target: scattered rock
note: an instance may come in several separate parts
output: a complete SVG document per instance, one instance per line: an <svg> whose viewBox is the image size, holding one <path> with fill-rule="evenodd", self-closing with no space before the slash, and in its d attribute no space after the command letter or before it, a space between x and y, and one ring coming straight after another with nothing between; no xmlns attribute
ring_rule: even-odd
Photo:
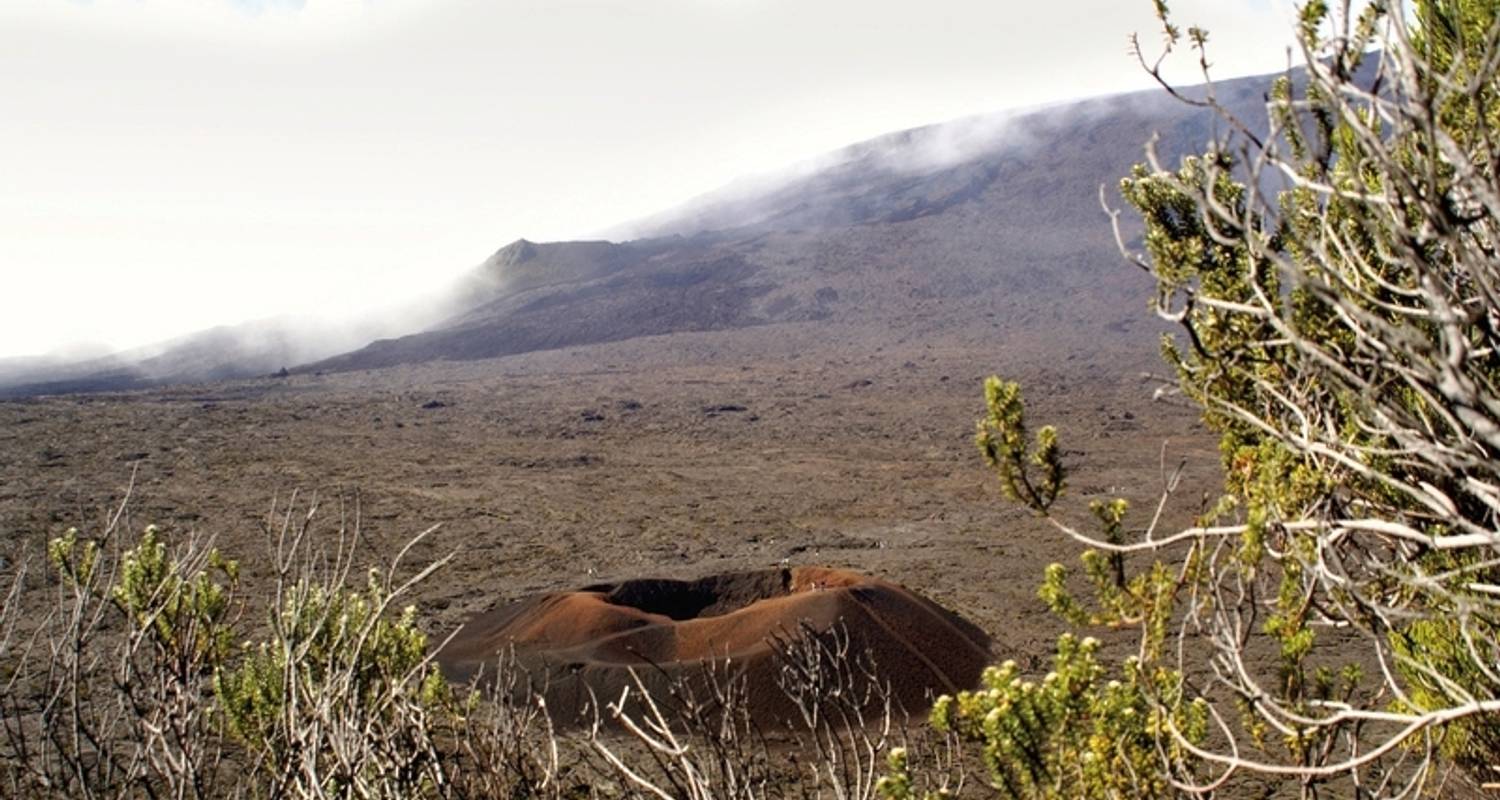
<svg viewBox="0 0 1500 800"><path fill-rule="evenodd" d="M576 456L532 459L511 457L502 458L497 461L498 465L530 470L535 469L557 469L595 465L602 463L602 459L598 456L590 454L580 454Z"/></svg>
<svg viewBox="0 0 1500 800"><path fill-rule="evenodd" d="M431 400L421 405L422 410L430 410L448 407L447 403L440 400Z"/></svg>

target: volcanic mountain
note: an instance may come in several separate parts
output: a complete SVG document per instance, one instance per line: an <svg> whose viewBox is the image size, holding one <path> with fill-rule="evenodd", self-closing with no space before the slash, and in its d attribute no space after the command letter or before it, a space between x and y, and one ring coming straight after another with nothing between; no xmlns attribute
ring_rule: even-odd
<svg viewBox="0 0 1500 800"><path fill-rule="evenodd" d="M734 331L793 325L798 337L851 326L904 340L959 338L1107 351L1128 327L1150 321L1142 309L1150 278L1123 265L1101 201L1121 205L1113 186L1143 155L1153 136L1164 159L1202 150L1217 132L1216 116L1153 91L965 119L892 134L843 149L777 175L746 180L620 230L622 241L514 242L503 247L457 284L436 292L442 302L403 319L425 321L404 331L395 320L371 320L364 346L349 336L309 335L281 322L251 326L253 337L218 328L144 351L78 364L0 372L0 394L22 394L115 389L256 376L294 365L293 372L360 370L439 360L470 360L688 331ZM1218 101L1247 119L1263 118L1264 77L1217 84ZM1155 364L1149 336L1134 336L1128 349L1102 356L1112 364Z"/></svg>
<svg viewBox="0 0 1500 800"><path fill-rule="evenodd" d="M1120 206L1114 184L1144 157L1144 145L1156 135L1158 149L1167 159L1203 149L1215 134L1215 116L1149 91L1015 114L973 118L897 133L848 148L782 175L734 185L626 229L639 235L632 240L542 243L520 240L503 247L468 277L463 294L474 299L471 307L420 333L386 340L307 366L308 371L364 369L444 359L466 360L687 331L729 330L803 323L841 323L907 338L961 336L1102 343L1143 319L1150 278L1123 265L1101 200ZM1216 86L1220 101L1254 119L1266 80L1246 79ZM1142 364L1155 364L1149 337L1134 337Z"/></svg>

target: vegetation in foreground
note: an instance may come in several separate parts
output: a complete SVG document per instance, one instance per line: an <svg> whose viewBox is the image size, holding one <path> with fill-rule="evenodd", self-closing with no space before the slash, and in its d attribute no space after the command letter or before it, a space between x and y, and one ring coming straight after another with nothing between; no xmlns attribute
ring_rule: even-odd
<svg viewBox="0 0 1500 800"><path fill-rule="evenodd" d="M1307 72L1280 80L1270 94L1268 132L1219 109L1213 96L1187 100L1220 110L1230 134L1211 151L1169 169L1153 159L1121 182L1121 193L1145 218L1144 254L1131 256L1157 280L1156 312L1182 329L1162 347L1178 378L1174 387L1219 435L1226 492L1187 530L1161 530L1161 508L1172 501L1171 483L1147 519L1137 522L1123 500L1093 503L1090 525L1069 523L1056 504L1067 482L1055 429L1028 437L1019 386L992 378L977 441L1010 496L1088 547L1081 560L1092 600L1081 600L1065 567L1048 568L1040 595L1069 621L1135 630L1136 651L1101 688L1109 670L1070 637L1059 643L1056 670L1034 685L1005 670L989 676L987 689L938 702L933 723L982 744L996 788L1009 797L1211 795L1258 774L1297 788L1301 796L1401 797L1456 792L1460 784L1500 780L1500 571L1500 293L1500 151L1495 134L1500 121L1500 3L1457 0L1340 5L1313 0L1300 7L1300 39ZM1185 41L1209 63L1207 32L1174 26L1160 1L1167 51Z"/></svg>
<svg viewBox="0 0 1500 800"><path fill-rule="evenodd" d="M888 689L842 629L793 631L776 643L777 683L796 711L787 730L765 731L751 717L744 683L716 665L672 683L668 696L652 695L643 679L620 697L598 697L584 720L553 720L540 687L507 656L497 657L493 671L467 686L451 685L438 669L413 607L398 605L414 586L444 565L440 560L401 580L403 552L389 566L354 575L356 531L340 530L330 550L313 547L315 507L298 516L288 509L274 525L276 575L262 625L242 620L238 564L190 537L172 546L154 526L124 546L115 522L94 538L71 531L51 541L47 554L59 594L53 612L35 628L18 615L19 579L0 613L6 689L0 711L0 792L15 797L174 797L408 798L581 797L874 797L888 747L899 742L927 767L919 784L937 793L962 784L953 741L905 723Z"/></svg>

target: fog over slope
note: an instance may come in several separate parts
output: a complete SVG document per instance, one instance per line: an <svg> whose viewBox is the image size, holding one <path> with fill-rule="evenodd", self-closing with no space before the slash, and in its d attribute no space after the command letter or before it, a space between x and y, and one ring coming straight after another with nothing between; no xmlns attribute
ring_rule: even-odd
<svg viewBox="0 0 1500 800"><path fill-rule="evenodd" d="M904 337L985 336L998 342L1047 339L1065 331L1070 340L1105 343L1121 330L1141 322L1149 278L1122 266L1098 194L1102 184L1118 206L1113 188L1156 133L1164 157L1200 151L1215 133L1214 117L1153 91L962 120L891 134L843 149L776 175L746 179L667 212L620 228L630 240L507 244L455 285L434 288L429 300L349 326L278 320L206 331L157 346L78 363L0 364L0 394L110 390L260 376L288 367L296 371L367 369L434 360L467 360L686 331L731 330L793 324L802 336L819 323L861 326ZM1219 98L1248 119L1261 118L1265 77L1220 83Z"/></svg>
<svg viewBox="0 0 1500 800"><path fill-rule="evenodd" d="M364 369L443 359L465 360L686 331L728 330L822 322L867 327L875 337L990 337L997 345L1058 338L1103 345L1142 320L1150 279L1123 266L1098 195L1102 184L1110 195L1155 133L1164 157L1200 151L1215 133L1214 116L1150 91L1009 115L973 118L894 134L850 147L783 175L737 184L630 227L644 237L625 242L513 243L494 254L470 280L494 287L487 299L424 332L388 340L307 367L326 370ZM1221 100L1254 119L1266 79L1246 79L1217 86ZM1149 338L1134 337L1142 366L1156 363Z"/></svg>
<svg viewBox="0 0 1500 800"><path fill-rule="evenodd" d="M1173 121L1184 115L1185 107L1162 92L1146 92L967 117L914 129L896 132L843 148L769 174L745 177L675 208L614 228L611 238L640 238L742 228L791 229L869 222L883 211L897 216L904 201L911 213L930 213L935 210L913 193L928 177L945 176L949 181L962 180L964 166L1007 159L1032 160L1040 150L1067 144L1056 140L1060 132L1126 115ZM1140 156L1145 142L1120 142ZM1230 93L1238 95L1237 86L1230 85Z"/></svg>
<svg viewBox="0 0 1500 800"><path fill-rule="evenodd" d="M350 320L289 315L211 328L149 345L123 351L78 358L43 356L0 359L0 397L134 390L167 385L262 377L356 348L382 337L398 336L436 324L474 303L473 293L491 291L493 287L471 278L451 286L438 287L418 298L395 298L383 311L370 313Z"/></svg>

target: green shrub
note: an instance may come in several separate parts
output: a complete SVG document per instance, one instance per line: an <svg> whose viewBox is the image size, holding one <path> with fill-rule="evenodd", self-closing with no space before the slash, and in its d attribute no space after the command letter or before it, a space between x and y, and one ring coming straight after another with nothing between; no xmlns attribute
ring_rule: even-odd
<svg viewBox="0 0 1500 800"><path fill-rule="evenodd" d="M436 740L441 732L454 732L462 722L450 688L435 666L412 606L392 615L390 605L410 583L394 589L373 569L364 590L343 589L348 553L330 573L305 570L293 580L289 566L278 577L265 639L236 648L239 606L233 600L240 567L192 539L175 551L153 525L129 548L112 557L107 536L85 539L74 529L48 543L47 558L63 579L65 605L41 637L53 660L16 663L13 686L31 674L41 682L36 709L13 702L0 706L10 784L37 795L175 796L214 797L224 791L221 762L227 751L239 761L236 782L268 797L398 798L455 795ZM298 535L277 563L291 566L304 539Z"/></svg>
<svg viewBox="0 0 1500 800"><path fill-rule="evenodd" d="M301 579L283 596L269 639L247 647L236 666L219 671L214 686L231 732L257 754L262 770L273 774L273 787L345 797L414 797L435 791L444 779L433 734L442 718L455 713L452 692L431 658L426 635L417 627L415 607L409 605L394 619L386 613L391 591L372 570L365 591L343 590Z"/></svg>
<svg viewBox="0 0 1500 800"><path fill-rule="evenodd" d="M1312 0L1299 6L1296 35L1306 66L1274 83L1267 99L1269 134L1221 105L1214 86L1190 101L1216 112L1228 134L1203 155L1164 165L1154 153L1120 182L1121 195L1142 217L1141 253L1124 253L1156 279L1152 308L1180 329L1162 345L1176 378L1172 391L1196 405L1220 444L1225 494L1189 526L1163 532L1161 510L1133 526L1123 500L1098 500L1084 524L1064 521L1057 503L1067 480L1053 429L1028 437L1017 385L988 381L978 442L1006 494L1087 547L1082 559L1092 598L1075 597L1061 565L1048 568L1041 591L1046 604L1070 622L1136 630L1137 654L1120 679L1130 702L1090 706L1087 729L1101 724L1124 749L1119 771L1085 772L1081 755L1100 751L1051 723L1110 693L1066 700L1024 680L985 707L973 696L943 700L940 715L986 743L1002 790L1017 796L1108 795L1126 773L1135 792L1167 792L1173 781L1207 788L1249 771L1297 781L1308 797L1335 780L1340 794L1380 796L1421 794L1454 762L1483 779L1500 769L1500 334L1500 144L1500 4L1489 0L1421 0L1338 5ZM1168 50L1191 46L1208 78L1208 33L1170 22L1165 2L1155 2ZM1213 735L1200 727L1206 702Z"/></svg>

